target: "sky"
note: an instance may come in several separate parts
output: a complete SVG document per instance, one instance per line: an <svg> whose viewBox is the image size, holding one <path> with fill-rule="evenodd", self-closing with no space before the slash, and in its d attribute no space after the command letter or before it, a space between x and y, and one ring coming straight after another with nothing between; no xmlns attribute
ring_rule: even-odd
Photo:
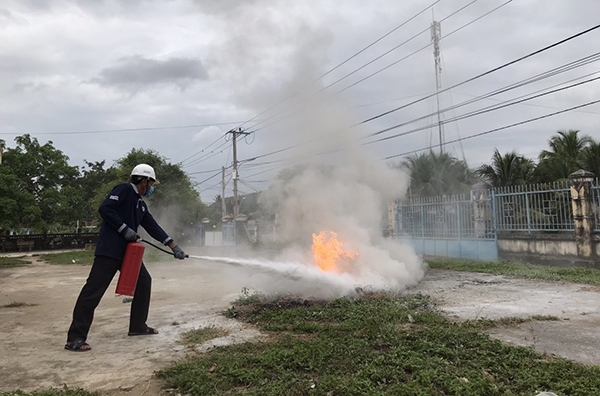
<svg viewBox="0 0 600 396"><path fill-rule="evenodd" d="M600 99L600 80L586 81L600 76L600 62L593 57L567 70L466 105L462 103L552 70L599 52L600 28L481 77L473 78L597 25L600 6L599 0L377 0L373 1L193 0L95 0L2 0L0 7L0 136L12 148L15 136L28 133L43 143L50 141L68 156L72 165L84 166L84 160L113 162L134 148L151 149L182 167L196 183L205 203L220 193L221 166L227 166L227 196L231 195L232 141L226 132L237 127L250 134L237 140L241 194L264 190L282 169L306 161L335 163L338 150L357 149L374 160L401 161L404 153L438 146L436 76L429 27L434 19L441 22L441 109L458 106L441 114L442 121L507 101L578 83L583 84L469 118L444 124L445 150L476 167L490 160L495 148L502 153L513 150L534 159L558 130L576 129L600 141L600 103L504 129L501 128ZM400 124L407 124L376 135L387 140L376 142L368 136ZM458 139L497 129L491 133L454 143Z"/></svg>

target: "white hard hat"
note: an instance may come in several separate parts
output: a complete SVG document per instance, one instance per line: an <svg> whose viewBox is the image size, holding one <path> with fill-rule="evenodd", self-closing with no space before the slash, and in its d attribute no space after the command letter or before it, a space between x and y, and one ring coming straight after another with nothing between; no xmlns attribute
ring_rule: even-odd
<svg viewBox="0 0 600 396"><path fill-rule="evenodd" d="M136 176L147 177L154 180L158 182L156 178L154 169L149 165L147 164L137 164L132 171L131 176Z"/></svg>

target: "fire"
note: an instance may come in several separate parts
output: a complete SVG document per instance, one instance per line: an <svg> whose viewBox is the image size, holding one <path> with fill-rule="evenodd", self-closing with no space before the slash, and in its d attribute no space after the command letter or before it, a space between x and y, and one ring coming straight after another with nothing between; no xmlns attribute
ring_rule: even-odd
<svg viewBox="0 0 600 396"><path fill-rule="evenodd" d="M319 235L313 234L313 244L312 248L315 258L317 264L320 269L327 272L343 272L338 260L343 259L355 259L358 255L358 253L347 252L343 249L344 243L337 239L337 233L330 231L322 231Z"/></svg>

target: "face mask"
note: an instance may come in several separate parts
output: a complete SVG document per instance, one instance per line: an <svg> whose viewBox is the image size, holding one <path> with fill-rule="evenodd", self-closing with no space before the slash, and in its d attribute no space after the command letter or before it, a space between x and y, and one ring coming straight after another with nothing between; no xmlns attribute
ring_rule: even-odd
<svg viewBox="0 0 600 396"><path fill-rule="evenodd" d="M145 197L149 197L153 192L154 191L154 187L152 185L149 190L146 191L144 195Z"/></svg>

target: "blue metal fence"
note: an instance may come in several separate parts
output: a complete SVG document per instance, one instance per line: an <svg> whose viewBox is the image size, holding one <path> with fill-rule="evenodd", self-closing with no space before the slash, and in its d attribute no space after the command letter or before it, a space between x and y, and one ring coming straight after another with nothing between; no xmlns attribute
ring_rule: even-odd
<svg viewBox="0 0 600 396"><path fill-rule="evenodd" d="M574 226L571 202L570 189L568 182L555 182L557 183L514 186L495 189L497 228L497 232L524 232L528 233L542 231L574 231Z"/></svg>
<svg viewBox="0 0 600 396"><path fill-rule="evenodd" d="M438 197L415 198L405 202L398 202L397 209L397 234L410 242L418 254L493 260L497 259L497 243L494 222L494 212L492 195L486 191L473 191L469 194Z"/></svg>
<svg viewBox="0 0 600 396"><path fill-rule="evenodd" d="M553 232L574 232L574 226L569 183L564 181L555 183L517 186L472 192L467 195L456 195L420 198L414 198L397 203L397 235L410 240L418 253L422 254L455 257L497 259L497 234L510 233ZM596 230L600 232L600 186L597 182L592 188L596 226Z"/></svg>

